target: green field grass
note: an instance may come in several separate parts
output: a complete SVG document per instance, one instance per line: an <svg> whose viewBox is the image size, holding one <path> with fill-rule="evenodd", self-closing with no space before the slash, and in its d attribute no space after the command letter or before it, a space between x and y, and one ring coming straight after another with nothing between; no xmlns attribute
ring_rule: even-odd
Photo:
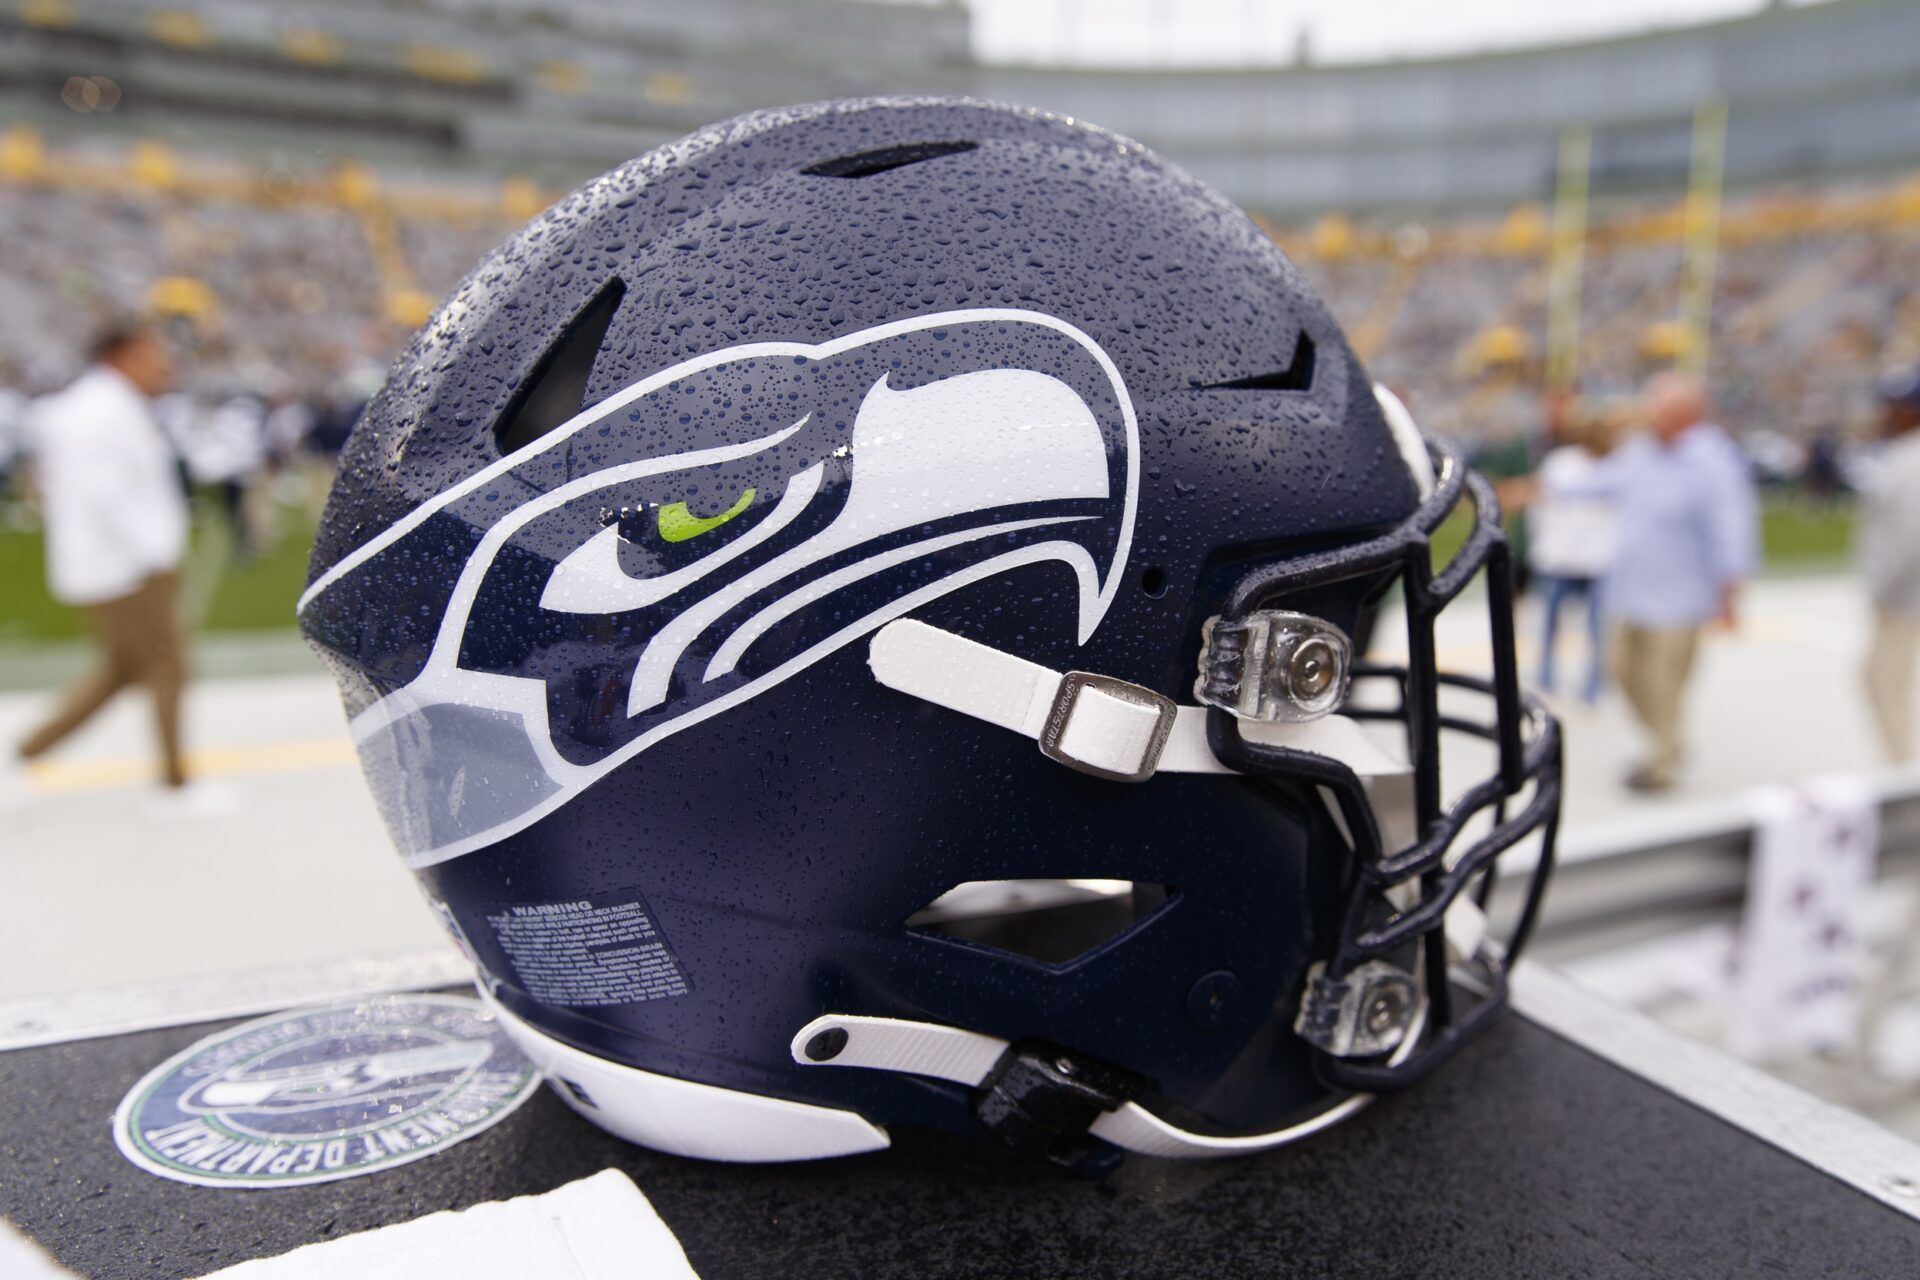
<svg viewBox="0 0 1920 1280"><path fill-rule="evenodd" d="M1850 505L1817 511L1794 499L1770 500L1762 508L1761 531L1764 572L1779 573L1830 571L1844 568L1850 557L1855 513ZM1447 564L1462 545L1472 522L1466 509L1458 507L1433 537L1435 566Z"/></svg>
<svg viewBox="0 0 1920 1280"><path fill-rule="evenodd" d="M188 573L188 604L197 630L213 632L260 632L292 628L294 603L303 587L312 529L309 517L301 510L282 508L280 537L259 557L243 565L233 561L224 528L204 506L199 509ZM0 645L71 640L85 633L82 616L54 602L45 589L42 537L32 532L0 532ZM1767 569L1778 573L1830 570L1845 565L1852 536L1853 514L1849 508L1814 513L1796 502L1779 502L1764 509L1762 533ZM1457 511L1435 536L1436 562L1448 560L1466 536L1467 516Z"/></svg>
<svg viewBox="0 0 1920 1280"><path fill-rule="evenodd" d="M1798 502L1771 504L1763 511L1762 526L1763 557L1769 568L1783 569L1830 568L1843 566L1851 556L1855 514L1851 506L1815 511Z"/></svg>
<svg viewBox="0 0 1920 1280"><path fill-rule="evenodd" d="M256 558L243 564L234 560L225 526L203 505L197 507L192 546L186 570L187 611L196 630L227 632L286 630L293 626L295 601L303 588L312 537L312 519L297 509L281 508L279 537ZM86 630L83 617L52 599L45 585L43 539L38 532L0 532L0 644L57 641L81 637Z"/></svg>

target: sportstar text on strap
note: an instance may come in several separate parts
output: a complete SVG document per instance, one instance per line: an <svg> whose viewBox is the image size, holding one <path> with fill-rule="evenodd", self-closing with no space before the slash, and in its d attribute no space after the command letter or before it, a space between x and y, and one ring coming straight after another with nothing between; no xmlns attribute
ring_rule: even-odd
<svg viewBox="0 0 1920 1280"><path fill-rule="evenodd" d="M830 1014L811 1021L791 1041L792 1060L806 1067L857 1067L929 1076L976 1088L984 1083L1012 1047L1007 1040L955 1027L891 1018ZM1196 1159L1246 1154L1285 1145L1330 1126L1368 1104L1372 1095L1356 1094L1344 1098L1329 1109L1284 1129L1250 1135L1216 1136L1182 1129L1131 1100L1099 1115L1086 1130L1089 1135L1127 1151L1150 1156ZM1403 1054L1419 1039L1416 1026L1404 1042Z"/></svg>
<svg viewBox="0 0 1920 1280"><path fill-rule="evenodd" d="M870 645L869 664L876 678L888 687L1038 740L1044 754L1080 771L1118 781L1144 781L1156 772L1232 774L1207 745L1205 706L1176 704L1157 692L1113 678L1081 672L1064 673L916 620L901 618L878 630ZM1250 741L1339 759L1363 778L1403 775L1409 768L1369 740L1355 721L1336 715L1299 723L1242 721L1241 734Z"/></svg>

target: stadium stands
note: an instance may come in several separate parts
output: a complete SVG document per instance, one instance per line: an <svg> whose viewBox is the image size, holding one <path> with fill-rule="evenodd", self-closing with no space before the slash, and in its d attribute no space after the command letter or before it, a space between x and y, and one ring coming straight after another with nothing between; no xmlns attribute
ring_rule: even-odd
<svg viewBox="0 0 1920 1280"><path fill-rule="evenodd" d="M50 161L39 179L0 181L0 372L0 381L39 392L70 376L91 332L109 315L145 310L169 320L192 351L192 386L206 395L246 391L319 398L360 365L385 362L425 312L513 223L497 203L484 217L429 215L429 226L393 203L339 197L276 198L213 179L198 181L184 168L163 185L128 174L118 185L92 181L102 171Z"/></svg>
<svg viewBox="0 0 1920 1280"><path fill-rule="evenodd" d="M1831 178L1920 162L1920 8L1907 0L1839 0L1793 5L1754 0L1749 11L1725 20L1565 44L1482 54L1355 65L1181 71L989 66L981 71L982 93L1092 119L1173 155L1241 203L1292 217L1330 209L1396 211L1500 207L1549 195L1560 137L1569 129L1591 129L1595 192L1671 192L1687 179L1691 118L1701 102L1724 102L1730 111L1726 157L1728 182L1743 186L1784 179Z"/></svg>
<svg viewBox="0 0 1920 1280"><path fill-rule="evenodd" d="M1326 294L1379 375L1405 389L1428 422L1470 441L1500 440L1535 424L1545 364L1556 148L1571 131L1591 136L1592 200L1580 277L1578 379L1590 391L1621 390L1649 365L1699 355L1700 333L1681 320L1688 138L1697 102L1725 103L1727 191L1706 358L1736 427L1803 438L1856 425L1874 371L1920 353L1920 305L1904 285L1920 266L1920 72L1920 9L1879 0L1845 0L1581 45L1362 67L1146 72L975 65L968 56L966 12L954 3L740 0L600 6L584 0L225 0L217 6L122 0L20 0L0 16L0 385L36 391L65 378L101 315L143 307L167 316L193 344L192 377L201 394L336 395L344 380L364 384L479 255L571 183L704 122L756 106L868 91L970 89L1072 111L1140 136L1274 219L1274 233Z"/></svg>
<svg viewBox="0 0 1920 1280"><path fill-rule="evenodd" d="M757 107L872 92L963 91L972 86L965 11L956 4L892 4L858 0L632 0L616 5L583 0L260 0L20 0L0 7L0 118L42 127L139 134L272 156L315 151L438 170L518 172L565 186L711 121ZM83 82L64 98L59 87L77 76Z"/></svg>
<svg viewBox="0 0 1920 1280"><path fill-rule="evenodd" d="M433 303L546 196L496 185L386 191L370 173L344 170L323 181L291 185L281 176L131 153L73 163L42 155L34 170L7 170L3 157L14 137L0 152L0 381L35 391L63 379L100 315L141 305L173 318L194 346L193 377L202 392L328 395L355 370L384 364ZM1727 204L1709 363L1731 422L1799 438L1858 426L1875 373L1920 353L1920 203L1920 179L1789 196L1754 191ZM1504 439L1536 423L1546 312L1547 255L1536 212L1523 208L1503 219L1362 223L1329 220L1276 233L1353 332L1377 375L1401 388L1436 427L1473 442ZM1624 203L1592 221L1584 266L1579 378L1593 392L1622 391L1651 366L1673 360L1687 337L1673 325L1681 257L1676 217L1670 203Z"/></svg>
<svg viewBox="0 0 1920 1280"><path fill-rule="evenodd" d="M1707 365L1727 420L1742 430L1805 439L1824 433L1859 434L1869 426L1872 381L1884 367L1920 359L1920 230L1920 179L1807 192L1754 191L1731 198L1725 208ZM1502 439L1539 423L1548 264L1543 244L1502 245L1509 222L1386 223L1329 237L1323 225L1278 232L1282 242L1350 328L1377 376L1403 389L1433 427L1474 443ZM1682 356L1689 337L1674 321L1683 264L1677 210L1670 201L1621 203L1590 224L1582 272L1578 385L1596 395L1623 392L1648 371Z"/></svg>

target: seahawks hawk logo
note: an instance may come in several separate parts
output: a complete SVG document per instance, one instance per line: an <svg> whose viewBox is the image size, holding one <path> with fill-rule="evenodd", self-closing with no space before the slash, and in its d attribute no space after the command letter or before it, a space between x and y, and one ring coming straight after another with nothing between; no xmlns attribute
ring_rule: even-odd
<svg viewBox="0 0 1920 1280"><path fill-rule="evenodd" d="M817 344L767 343L724 349L670 368L632 385L426 504L333 566L302 597L302 625L320 647L368 661L373 686L351 727L392 834L413 866L429 865L485 845L528 825L628 758L781 682L905 612L976 581L1044 560L1066 565L1076 586L1075 634L1084 644L1102 619L1125 568L1137 497L1138 433L1133 408L1115 365L1085 333L1040 312L990 310L929 314ZM362 655L354 636L383 631L382 654ZM438 620L408 643L410 619Z"/></svg>
<svg viewBox="0 0 1920 1280"><path fill-rule="evenodd" d="M227 1117L236 1111L247 1115L274 1116L334 1109L351 1104L367 1108L382 1107L393 1117L421 1100L437 1101L486 1062L494 1050L488 1042L461 1041L351 1056L265 1069L249 1063L237 1065L190 1088L177 1103L184 1113Z"/></svg>

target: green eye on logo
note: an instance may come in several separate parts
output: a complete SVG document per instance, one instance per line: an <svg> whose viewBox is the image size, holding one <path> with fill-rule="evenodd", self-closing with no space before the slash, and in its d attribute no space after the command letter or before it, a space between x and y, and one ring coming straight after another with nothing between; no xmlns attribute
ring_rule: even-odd
<svg viewBox="0 0 1920 1280"><path fill-rule="evenodd" d="M685 502L668 503L659 508L657 518L659 535L667 542L676 543L688 540L710 531L728 522L746 510L753 500L756 490L748 486L730 508L714 517L694 517Z"/></svg>

